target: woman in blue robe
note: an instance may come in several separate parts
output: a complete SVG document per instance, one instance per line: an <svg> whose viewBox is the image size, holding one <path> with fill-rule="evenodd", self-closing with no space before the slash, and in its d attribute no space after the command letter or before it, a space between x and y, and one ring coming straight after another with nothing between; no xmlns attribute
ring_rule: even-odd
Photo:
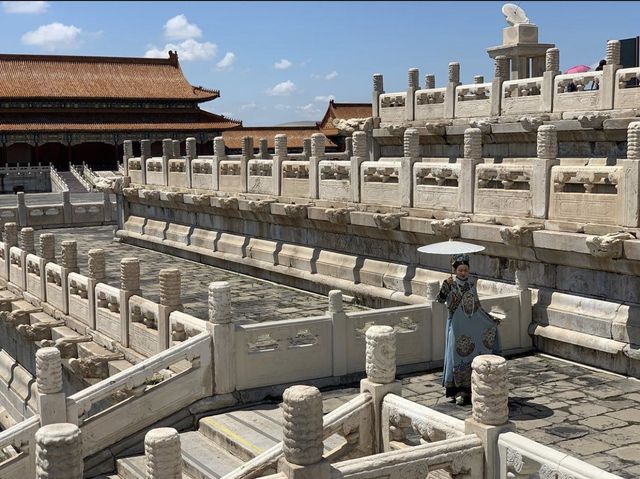
<svg viewBox="0 0 640 479"><path fill-rule="evenodd" d="M455 277L448 278L443 283L436 301L446 303L449 312L446 326L444 366L443 373L443 385L446 389L446 397L455 397L456 403L460 405L469 404L471 397L471 363L476 356L484 354L501 354L501 348L497 321L482 309L474 282L469 279L469 256L465 254L453 255L451 259L452 270Z"/></svg>

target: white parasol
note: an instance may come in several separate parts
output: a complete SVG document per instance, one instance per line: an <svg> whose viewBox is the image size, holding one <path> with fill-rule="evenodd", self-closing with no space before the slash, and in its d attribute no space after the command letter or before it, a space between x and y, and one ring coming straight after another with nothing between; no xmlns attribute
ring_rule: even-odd
<svg viewBox="0 0 640 479"><path fill-rule="evenodd" d="M447 255L462 254L475 253L485 250L484 246L458 241L451 240L443 242L435 243L423 246L418 248L418 252L430 254Z"/></svg>

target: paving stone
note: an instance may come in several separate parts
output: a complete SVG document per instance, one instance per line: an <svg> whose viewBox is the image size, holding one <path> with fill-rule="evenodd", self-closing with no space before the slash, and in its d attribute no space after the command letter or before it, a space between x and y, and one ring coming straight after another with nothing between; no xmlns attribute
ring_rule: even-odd
<svg viewBox="0 0 640 479"><path fill-rule="evenodd" d="M589 434L589 428L583 426L566 424L556 425L550 427L546 427L545 431L565 439L574 439L583 437Z"/></svg>
<svg viewBox="0 0 640 479"><path fill-rule="evenodd" d="M608 453L625 461L634 462L638 462L638 458L640 457L640 445L635 445L627 446L611 449Z"/></svg>
<svg viewBox="0 0 640 479"><path fill-rule="evenodd" d="M580 437L582 438L573 439L557 443L562 447L570 451L575 455L580 456L586 456L611 449L611 445L607 443L586 437Z"/></svg>
<svg viewBox="0 0 640 479"><path fill-rule="evenodd" d="M580 391L576 390L570 390L566 391L562 391L556 394L557 398L570 400L572 399L585 397L585 394Z"/></svg>
<svg viewBox="0 0 640 479"><path fill-rule="evenodd" d="M589 417L583 420L579 421L579 423L590 428L602 431L614 428L619 428L627 425L627 423L623 421L607 416L597 416L595 417Z"/></svg>
<svg viewBox="0 0 640 479"><path fill-rule="evenodd" d="M590 396L593 396L600 399L604 399L616 397L619 397L625 393L622 390L605 384L601 384L595 387L582 389L582 393L583 392Z"/></svg>
<svg viewBox="0 0 640 479"><path fill-rule="evenodd" d="M605 413L610 411L610 409L597 405L591 404L585 403L587 404L581 404L569 407L569 412L576 415L580 416L585 417L597 416Z"/></svg>
<svg viewBox="0 0 640 479"><path fill-rule="evenodd" d="M619 469L625 467L624 462L617 457L606 454L607 455L600 453L589 456L584 457L581 459L592 465L602 469L606 471L611 471Z"/></svg>
<svg viewBox="0 0 640 479"><path fill-rule="evenodd" d="M640 447L640 425L633 425L625 427L613 429L607 432L606 436L602 436L604 440L616 446L630 445L635 444Z"/></svg>
<svg viewBox="0 0 640 479"><path fill-rule="evenodd" d="M618 411L612 412L607 413L607 415L626 422L631 422L640 423L640 405L633 408L631 408Z"/></svg>

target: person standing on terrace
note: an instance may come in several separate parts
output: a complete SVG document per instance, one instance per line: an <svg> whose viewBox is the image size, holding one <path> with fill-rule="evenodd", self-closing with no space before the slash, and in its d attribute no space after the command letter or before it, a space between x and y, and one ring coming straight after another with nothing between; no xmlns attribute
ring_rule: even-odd
<svg viewBox="0 0 640 479"><path fill-rule="evenodd" d="M482 309L474 282L469 279L469 256L465 254L459 254L451 257L452 273L456 276L447 278L442 285L436 301L447 304L449 312L445 332L445 350L443 374L443 385L446 389L446 397L454 397L457 405L469 404L471 397L471 363L476 356L484 354L501 354L501 344L498 329L498 321Z"/></svg>

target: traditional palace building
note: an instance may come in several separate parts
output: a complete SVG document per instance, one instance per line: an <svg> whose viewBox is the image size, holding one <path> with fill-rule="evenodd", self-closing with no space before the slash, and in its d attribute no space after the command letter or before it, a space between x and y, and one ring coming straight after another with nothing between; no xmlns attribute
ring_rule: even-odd
<svg viewBox="0 0 640 479"><path fill-rule="evenodd" d="M27 55L0 54L0 135L2 164L50 162L60 169L67 169L69 163L85 162L100 169L115 169L117 161L122 159L122 143L124 139L151 139L153 155L161 155L161 139L166 138L182 139L191 136L196 137L200 154L211 153L211 140L225 130L241 126L241 122L201 110L198 104L219 98L220 92L190 85L180 67L177 53L170 52L167 59L71 56Z"/></svg>

